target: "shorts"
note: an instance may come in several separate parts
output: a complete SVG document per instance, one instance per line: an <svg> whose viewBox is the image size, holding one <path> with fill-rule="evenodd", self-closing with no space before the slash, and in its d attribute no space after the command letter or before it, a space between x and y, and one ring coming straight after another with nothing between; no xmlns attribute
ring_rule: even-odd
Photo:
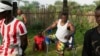
<svg viewBox="0 0 100 56"><path fill-rule="evenodd" d="M64 51L66 47L67 48L72 47L72 44L68 42L64 43L58 40L56 43L57 52L58 51Z"/></svg>

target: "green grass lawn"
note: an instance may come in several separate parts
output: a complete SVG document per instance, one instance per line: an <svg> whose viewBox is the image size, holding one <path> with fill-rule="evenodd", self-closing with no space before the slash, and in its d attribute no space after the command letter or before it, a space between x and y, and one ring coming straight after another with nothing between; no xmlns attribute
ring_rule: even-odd
<svg viewBox="0 0 100 56"><path fill-rule="evenodd" d="M33 52L33 48L32 50L33 46L33 41L34 43L33 38L33 36L37 33L31 34L33 33L29 33L28 38L30 41L28 44L28 46L26 50L26 56L45 56L46 54L46 52ZM76 53L76 56L81 56L82 49L82 40L81 40L78 39L83 39L78 37L74 39L76 40L80 40L79 41L76 41L76 46L75 44L76 48L76 52L75 50ZM47 55L50 56L57 56L55 45L56 44L52 43L49 45L49 51ZM65 54L65 56L73 56L73 50L71 51L67 51L66 49ZM77 43L80 41L81 43Z"/></svg>
<svg viewBox="0 0 100 56"><path fill-rule="evenodd" d="M87 18L81 17L76 18L75 20L74 16L72 20L71 18L71 20L74 24L76 30L75 33L74 37L75 36L74 38L75 40L76 52L75 50L76 54L75 56L81 56L82 52L83 43L84 37L84 33L89 29L95 26L91 26L89 22L88 23ZM40 52L42 53L38 52L34 52L32 51L33 43L33 36L37 34L41 29L44 30L39 26L40 27L33 26L32 28L32 26L28 28L28 39L30 39L30 41L26 51L26 56L45 56L46 53ZM49 48L48 56L57 56L55 45L56 44L51 44L50 43ZM66 49L65 54L65 56L73 56L73 52L72 54L73 50L71 51L67 51ZM55 33L55 29L56 30L55 28L53 32ZM81 20L82 22L79 21ZM80 20L78 20L79 18ZM82 19L80 19L80 18L81 18ZM76 19L77 19L77 20L76 21Z"/></svg>
<svg viewBox="0 0 100 56"><path fill-rule="evenodd" d="M33 44L33 39L31 38L26 51L26 56L45 56L47 54L44 52L33 52L33 48L32 50ZM49 51L47 55L50 56L57 56L55 45L56 44L52 43L49 45ZM75 52L76 54L76 56L81 56L82 49L82 45L78 45L76 48ZM65 54L65 56L73 56L73 50L71 51L67 51L66 49Z"/></svg>

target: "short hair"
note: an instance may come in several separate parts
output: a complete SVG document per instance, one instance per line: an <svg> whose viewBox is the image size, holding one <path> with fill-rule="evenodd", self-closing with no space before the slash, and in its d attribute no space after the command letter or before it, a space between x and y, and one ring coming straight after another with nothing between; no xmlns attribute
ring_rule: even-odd
<svg viewBox="0 0 100 56"><path fill-rule="evenodd" d="M60 15L64 15L64 16L68 15L68 14L64 12Z"/></svg>
<svg viewBox="0 0 100 56"><path fill-rule="evenodd" d="M100 5L98 5L95 10L100 10Z"/></svg>
<svg viewBox="0 0 100 56"><path fill-rule="evenodd" d="M38 35L42 35L42 32L38 32Z"/></svg>

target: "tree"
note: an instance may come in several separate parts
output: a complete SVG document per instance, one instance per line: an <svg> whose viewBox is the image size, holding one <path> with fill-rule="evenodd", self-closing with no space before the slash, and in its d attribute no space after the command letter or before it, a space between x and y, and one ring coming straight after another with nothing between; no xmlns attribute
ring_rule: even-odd
<svg viewBox="0 0 100 56"><path fill-rule="evenodd" d="M80 12L78 13L82 12L80 10L80 6L77 2L71 1L69 1L68 4L68 6L70 14L76 14L79 10Z"/></svg>
<svg viewBox="0 0 100 56"><path fill-rule="evenodd" d="M22 8L20 9L24 9L22 10L26 11L24 10L29 11L32 13L33 12L34 13L37 9L38 11L40 3L36 1L32 1L30 4L29 1L21 1L24 2L25 5L20 7Z"/></svg>
<svg viewBox="0 0 100 56"><path fill-rule="evenodd" d="M56 1L54 5L56 9L56 12L62 11L63 3L62 1Z"/></svg>
<svg viewBox="0 0 100 56"><path fill-rule="evenodd" d="M66 12L68 15L68 1L67 0L63 0L63 12Z"/></svg>
<svg viewBox="0 0 100 56"><path fill-rule="evenodd" d="M100 5L100 0L98 0L94 1L94 2L96 6L99 5Z"/></svg>

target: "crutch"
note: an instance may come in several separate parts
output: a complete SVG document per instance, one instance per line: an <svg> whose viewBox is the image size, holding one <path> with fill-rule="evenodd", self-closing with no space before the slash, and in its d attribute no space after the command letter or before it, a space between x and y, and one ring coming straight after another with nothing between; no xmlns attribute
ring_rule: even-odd
<svg viewBox="0 0 100 56"><path fill-rule="evenodd" d="M72 53L73 55L71 56L76 56L76 51L75 42L74 35L71 37L73 37L72 44L73 45L72 48Z"/></svg>
<svg viewBox="0 0 100 56"><path fill-rule="evenodd" d="M49 47L50 41L50 40L49 36L45 36L45 40L46 48L46 55L44 56L48 56ZM47 33L48 35L51 34L52 30L48 30Z"/></svg>
<svg viewBox="0 0 100 56"><path fill-rule="evenodd" d="M50 40L48 36L45 37L46 49L46 55L44 56L48 56L48 52L49 48Z"/></svg>

